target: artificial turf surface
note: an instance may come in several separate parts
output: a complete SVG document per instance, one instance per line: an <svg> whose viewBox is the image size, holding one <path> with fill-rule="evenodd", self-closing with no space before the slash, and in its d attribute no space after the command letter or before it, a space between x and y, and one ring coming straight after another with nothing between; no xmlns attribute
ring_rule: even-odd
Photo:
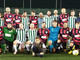
<svg viewBox="0 0 80 60"><path fill-rule="evenodd" d="M80 55L76 56L72 55L73 54L69 55L66 53L56 54L58 53L49 54L45 54L44 57L38 57L40 56L36 57L32 57L32 56L33 55L29 54L24 53L26 54L20 54L20 53L15 55L10 53L6 53L8 54L0 54L0 60L79 60L80 59Z"/></svg>

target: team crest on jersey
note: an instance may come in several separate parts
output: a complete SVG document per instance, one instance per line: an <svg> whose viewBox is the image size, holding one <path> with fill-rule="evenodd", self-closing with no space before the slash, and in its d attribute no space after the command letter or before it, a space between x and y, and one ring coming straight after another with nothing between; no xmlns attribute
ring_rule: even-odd
<svg viewBox="0 0 80 60"><path fill-rule="evenodd" d="M12 15L9 15L9 18L12 18Z"/></svg>
<svg viewBox="0 0 80 60"><path fill-rule="evenodd" d="M19 19L22 17L18 16Z"/></svg>
<svg viewBox="0 0 80 60"><path fill-rule="evenodd" d="M12 30L10 31L8 32L10 33L14 31Z"/></svg>
<svg viewBox="0 0 80 60"><path fill-rule="evenodd" d="M37 17L34 18L37 19Z"/></svg>
<svg viewBox="0 0 80 60"><path fill-rule="evenodd" d="M67 15L64 16L67 17Z"/></svg>
<svg viewBox="0 0 80 60"><path fill-rule="evenodd" d="M69 33L69 31L66 32Z"/></svg>
<svg viewBox="0 0 80 60"><path fill-rule="evenodd" d="M45 31L46 35L48 32L49 31Z"/></svg>
<svg viewBox="0 0 80 60"><path fill-rule="evenodd" d="M80 31L79 32L80 34Z"/></svg>

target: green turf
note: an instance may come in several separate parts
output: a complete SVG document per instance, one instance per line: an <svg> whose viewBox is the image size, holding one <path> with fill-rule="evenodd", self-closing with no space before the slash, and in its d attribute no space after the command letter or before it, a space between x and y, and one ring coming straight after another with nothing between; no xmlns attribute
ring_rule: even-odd
<svg viewBox="0 0 80 60"><path fill-rule="evenodd" d="M1 55L0 53L0 60L79 60L80 59L80 55L76 56L65 54L45 54L44 57L40 58L42 57L32 57L31 54L19 54L15 55L8 53L6 54Z"/></svg>

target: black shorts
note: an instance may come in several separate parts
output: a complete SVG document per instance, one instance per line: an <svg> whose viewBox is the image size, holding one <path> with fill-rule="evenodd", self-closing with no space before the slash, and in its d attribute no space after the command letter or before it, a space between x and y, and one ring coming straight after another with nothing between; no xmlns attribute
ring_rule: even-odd
<svg viewBox="0 0 80 60"><path fill-rule="evenodd" d="M66 49L66 42L61 42L61 43L63 47L63 49Z"/></svg>
<svg viewBox="0 0 80 60"><path fill-rule="evenodd" d="M75 48L75 49L79 49L79 45L78 45L75 43L74 42Z"/></svg>

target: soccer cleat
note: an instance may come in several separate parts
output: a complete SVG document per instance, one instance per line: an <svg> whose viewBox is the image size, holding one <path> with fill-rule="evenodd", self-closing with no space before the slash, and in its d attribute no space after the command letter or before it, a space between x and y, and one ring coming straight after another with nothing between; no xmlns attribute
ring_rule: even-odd
<svg viewBox="0 0 80 60"><path fill-rule="evenodd" d="M17 51L15 51L14 54L17 54Z"/></svg>
<svg viewBox="0 0 80 60"><path fill-rule="evenodd" d="M68 54L72 54L72 51L69 51Z"/></svg>

